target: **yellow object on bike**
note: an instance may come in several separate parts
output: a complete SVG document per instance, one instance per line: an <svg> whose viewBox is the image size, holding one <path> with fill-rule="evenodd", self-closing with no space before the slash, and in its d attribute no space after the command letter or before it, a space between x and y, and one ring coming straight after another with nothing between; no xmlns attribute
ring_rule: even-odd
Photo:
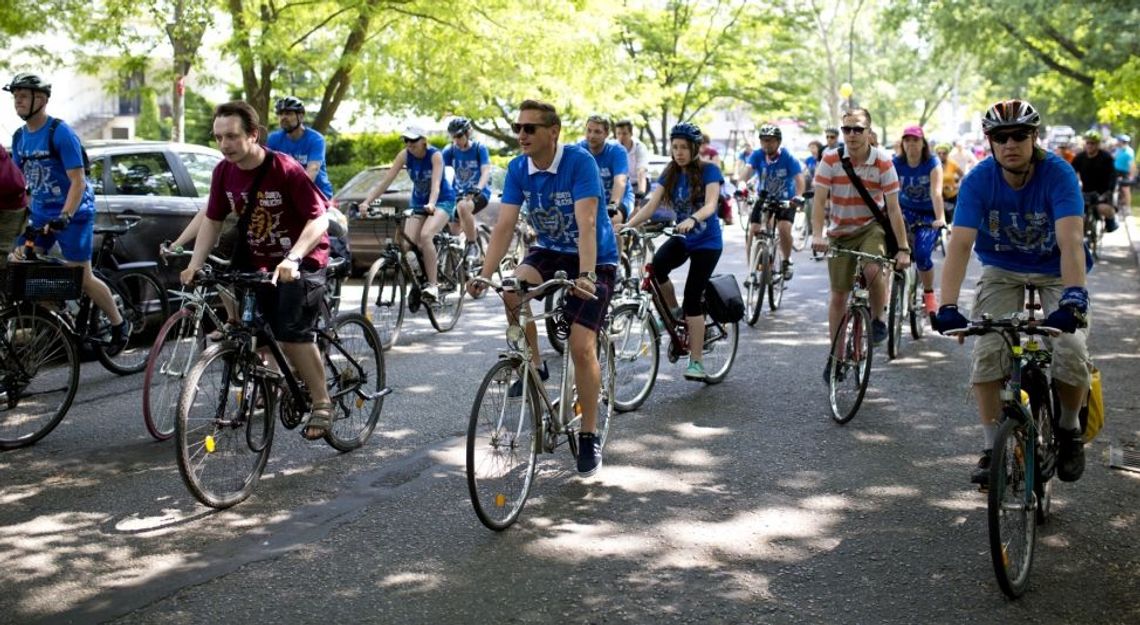
<svg viewBox="0 0 1140 625"><path fill-rule="evenodd" d="M1030 401L1028 393L1024 390L1020 390L1020 401L1023 406L1028 406Z"/></svg>
<svg viewBox="0 0 1140 625"><path fill-rule="evenodd" d="M216 446L214 437L211 435L207 435L204 442L207 453L214 453Z"/></svg>
<svg viewBox="0 0 1140 625"><path fill-rule="evenodd" d="M1084 442L1088 443L1094 439L1102 428L1104 421L1104 406L1101 371L1093 366L1091 384L1088 397L1086 410L1082 411L1084 431Z"/></svg>

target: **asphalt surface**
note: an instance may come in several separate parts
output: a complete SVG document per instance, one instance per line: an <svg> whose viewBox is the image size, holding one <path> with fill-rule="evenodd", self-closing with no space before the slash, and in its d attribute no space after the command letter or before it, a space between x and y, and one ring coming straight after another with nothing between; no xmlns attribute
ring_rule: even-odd
<svg viewBox="0 0 1140 625"><path fill-rule="evenodd" d="M223 512L199 506L180 481L173 444L150 441L141 419L141 375L121 378L86 363L76 404L62 426L34 447L0 454L0 622L5 623L622 623L1140 623L1140 474L1108 468L1109 445L1140 441L1140 347L1140 271L1124 229L1107 238L1104 258L1089 279L1094 305L1090 347L1104 376L1107 424L1087 450L1088 468L1079 483L1056 483L1052 520L1041 528L1029 592L1017 602L1006 599L995 584L988 550L985 499L966 479L983 441L967 388L969 347L938 336L903 342L902 357L889 363L880 349L865 406L846 427L830 421L820 374L826 353L826 268L801 254L782 309L742 332L739 357L724 384L708 387L681 379L681 366L664 362L655 392L643 408L615 419L604 467L593 479L578 479L567 451L542 457L533 493L518 524L501 534L484 529L471 509L464 476L463 435L475 390L502 345L503 317L494 297L468 303L455 331L437 335L422 314L411 316L398 346L386 355L388 379L397 392L386 400L378 431L363 449L344 455L279 427L265 476L252 499ZM721 267L742 275L742 234L732 226Z"/></svg>

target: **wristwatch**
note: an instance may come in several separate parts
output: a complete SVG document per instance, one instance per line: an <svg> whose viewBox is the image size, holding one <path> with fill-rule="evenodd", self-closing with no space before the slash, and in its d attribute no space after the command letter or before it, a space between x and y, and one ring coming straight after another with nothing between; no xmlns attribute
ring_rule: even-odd
<svg viewBox="0 0 1140 625"><path fill-rule="evenodd" d="M301 256L295 253L290 253L286 255L285 259L300 265L302 258Z"/></svg>
<svg viewBox="0 0 1140 625"><path fill-rule="evenodd" d="M597 283L597 276L595 272L591 271L584 271L579 274L579 278L584 278L593 283Z"/></svg>

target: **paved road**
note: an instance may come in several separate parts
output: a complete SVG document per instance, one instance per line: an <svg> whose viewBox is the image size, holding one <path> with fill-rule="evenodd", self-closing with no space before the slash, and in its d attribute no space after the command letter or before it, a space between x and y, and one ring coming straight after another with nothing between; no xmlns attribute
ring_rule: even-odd
<svg viewBox="0 0 1140 625"><path fill-rule="evenodd" d="M440 336L419 316L387 359L389 379L398 391L385 404L381 426L366 448L344 455L280 429L265 479L252 499L228 511L213 512L196 503L180 482L171 444L150 442L140 418L140 376L119 378L86 364L78 401L64 424L34 448L0 454L0 623L298 623L325 622L420 623L911 623L916 622L1137 623L1140 615L1140 476L1107 468L1108 444L1140 439L1139 273L1124 230L1110 237L1105 259L1090 279L1095 305L1091 347L1105 375L1109 423L1088 451L1089 467L1081 482L1056 486L1055 517L1042 531L1030 592L1017 603L1006 600L995 585L988 555L984 498L966 482L982 438L966 390L968 350L940 336L904 343L902 359L876 365L868 400L854 421L841 428L828 419L820 373L826 350L824 267L802 257L782 310L742 333L740 356L726 383L711 388L683 381L680 365L664 365L655 393L641 410L620 417L599 476L577 479L568 453L545 457L521 522L501 535L483 529L470 508L463 475L462 436L473 392L501 344L502 315L489 299L469 306L455 331ZM739 230L731 230L723 267L741 272Z"/></svg>

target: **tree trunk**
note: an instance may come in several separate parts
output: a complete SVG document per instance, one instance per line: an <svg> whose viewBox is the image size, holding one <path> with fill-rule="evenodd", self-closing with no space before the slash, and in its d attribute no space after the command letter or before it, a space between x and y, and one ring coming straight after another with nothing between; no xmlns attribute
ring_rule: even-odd
<svg viewBox="0 0 1140 625"><path fill-rule="evenodd" d="M320 109L312 124L312 129L326 135L339 106L352 83L352 75L359 62L359 55L368 36L370 24L381 3L380 0L367 0L360 9L356 22L346 39L336 71L326 85Z"/></svg>

